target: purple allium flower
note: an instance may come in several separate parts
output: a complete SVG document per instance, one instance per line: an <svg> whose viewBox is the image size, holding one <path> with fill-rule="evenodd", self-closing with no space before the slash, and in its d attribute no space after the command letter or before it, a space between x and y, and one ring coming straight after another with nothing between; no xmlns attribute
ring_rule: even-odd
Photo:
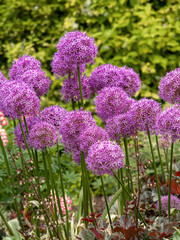
<svg viewBox="0 0 180 240"><path fill-rule="evenodd" d="M57 130L59 130L61 126L62 121L64 121L65 116L67 113L67 111L63 108L62 108L57 105L55 105L45 108L44 109L44 110L40 112L39 117L40 120L43 121L50 123L55 126Z"/></svg>
<svg viewBox="0 0 180 240"><path fill-rule="evenodd" d="M129 109L133 101L122 88L116 87L107 87L98 92L99 95L97 97L95 102L97 115L105 122L110 118L111 118L116 115L123 114L121 113L126 113Z"/></svg>
<svg viewBox="0 0 180 240"><path fill-rule="evenodd" d="M7 80L3 75L1 71L0 72L0 88L4 83L4 82L8 81Z"/></svg>
<svg viewBox="0 0 180 240"><path fill-rule="evenodd" d="M62 76L62 77L68 74L77 73L77 66L81 67L80 68L80 72L83 72L85 69L85 65L88 63L93 63L94 59L96 56L98 51L93 38L87 36L87 34L79 31L74 31L66 34L62 37L57 45L58 52L54 54L53 60L51 65L52 67L52 71L56 74Z"/></svg>
<svg viewBox="0 0 180 240"><path fill-rule="evenodd" d="M124 164L123 161L124 156L122 151L119 145L118 146L115 142L107 141L100 141L94 144L89 148L88 155L86 159L87 166L88 170L93 171L94 174L99 175L108 174L112 174L112 170L116 171L117 169L122 168Z"/></svg>
<svg viewBox="0 0 180 240"><path fill-rule="evenodd" d="M22 115L27 116L32 116L30 117L36 116L38 111L39 111L40 105L40 101L35 92L26 85L25 83L21 82L12 81L8 81L1 87L0 106L0 107L6 116L13 119L20 119Z"/></svg>
<svg viewBox="0 0 180 240"><path fill-rule="evenodd" d="M136 131L135 124L132 118L131 114L125 113L126 114L121 114L113 117L113 118L108 119L107 123L105 127L106 130L109 135L113 140L118 141L122 138L129 138L132 136L136 135Z"/></svg>
<svg viewBox="0 0 180 240"><path fill-rule="evenodd" d="M146 133L148 128L150 132L154 131L155 129L156 120L158 116L161 112L161 105L157 102L155 100L143 98L143 99L133 102L128 113L131 114L133 120L136 125L136 129L140 131L145 131Z"/></svg>
<svg viewBox="0 0 180 240"><path fill-rule="evenodd" d="M66 101L69 102L73 99L76 102L80 100L81 99L80 94L79 86L78 77L77 75L72 76L68 76L68 78L64 80L63 86L62 87L60 91L60 92L63 96ZM88 78L84 75L85 76L81 76L81 80L82 88L83 98L87 99L90 98L91 93L90 92L88 84Z"/></svg>
<svg viewBox="0 0 180 240"><path fill-rule="evenodd" d="M180 139L180 107L178 106L173 106L164 110L158 117L156 122L156 126L157 130L156 133L161 135L166 139L167 139L171 138L172 142L174 142L179 139Z"/></svg>
<svg viewBox="0 0 180 240"><path fill-rule="evenodd" d="M72 156L72 157L74 161L77 165L80 165L81 161L81 152L79 151L73 151Z"/></svg>
<svg viewBox="0 0 180 240"><path fill-rule="evenodd" d="M29 69L31 70L27 70L21 77L20 75L18 79L15 80L25 82L29 87L35 91L38 97L40 97L46 93L48 92L50 85L51 82L49 78L45 76L45 72L39 69Z"/></svg>
<svg viewBox="0 0 180 240"><path fill-rule="evenodd" d="M166 76L161 79L159 89L159 94L160 96L163 100L173 104L174 103L180 103L180 68L178 68L166 74Z"/></svg>
<svg viewBox="0 0 180 240"><path fill-rule="evenodd" d="M58 143L59 135L56 129L52 124L45 122L38 122L37 124L33 125L29 133L29 136L28 141L30 145L30 147L34 147L35 150L42 149L40 150L45 150L46 147L51 147Z"/></svg>
<svg viewBox="0 0 180 240"><path fill-rule="evenodd" d="M132 68L122 67L120 68L116 66L114 66L110 64L104 64L94 69L89 79L89 83L92 93L95 93L105 87L120 87L130 96L134 95L139 89L141 84L141 82L139 78L139 76Z"/></svg>
<svg viewBox="0 0 180 240"><path fill-rule="evenodd" d="M83 132L81 134L79 138L80 140L80 150L86 153L90 147L90 146L99 141L107 141L109 140L109 136L107 132L103 129L101 127L95 126L90 126L86 128L85 128Z"/></svg>
<svg viewBox="0 0 180 240"><path fill-rule="evenodd" d="M85 128L89 126L96 126L96 123L92 116L90 112L82 110L77 110L79 111L72 111L68 112L65 119L62 123L60 131L61 135L62 133L62 138L61 142L65 145L65 149L70 152L79 150L80 139L79 138L82 131L84 131Z"/></svg>
<svg viewBox="0 0 180 240"><path fill-rule="evenodd" d="M180 199L179 199L175 196L171 194L170 199L170 208L177 208L175 209L180 210ZM162 211L166 212L167 214L168 210L168 195L166 196L162 196L161 199L161 207ZM158 208L159 210L159 201L158 201L155 206L157 210Z"/></svg>
<svg viewBox="0 0 180 240"><path fill-rule="evenodd" d="M11 80L16 80L22 76L27 70L38 69L36 70L41 70L41 63L33 57L31 56L23 55L22 57L18 57L20 58L16 61L14 61L11 69L9 69L9 76Z"/></svg>
<svg viewBox="0 0 180 240"><path fill-rule="evenodd" d="M26 145L25 144L23 135L21 129L20 125L19 123L16 127L14 132L15 136L15 142L18 146L19 147L23 149L26 149ZM26 118L26 121L28 130L29 132L32 128L34 124L35 125L39 120L38 117L31 117L33 118L29 117L31 118ZM23 122L22 121L22 125L26 138L27 140L28 138L26 131L25 123Z"/></svg>

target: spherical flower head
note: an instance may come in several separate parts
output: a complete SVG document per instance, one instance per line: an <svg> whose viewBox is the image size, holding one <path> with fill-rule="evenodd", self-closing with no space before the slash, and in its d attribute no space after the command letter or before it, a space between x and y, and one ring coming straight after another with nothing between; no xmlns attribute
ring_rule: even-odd
<svg viewBox="0 0 180 240"><path fill-rule="evenodd" d="M15 142L17 145L19 147L25 150L26 149L26 145L24 139L21 129L20 124L18 124L15 128L14 134L15 136ZM26 120L28 132L32 129L33 125L34 125L39 121L38 117L28 117L30 118L26 118ZM26 127L24 122L22 122L23 131L24 131L26 139L28 139L28 136L26 131Z"/></svg>
<svg viewBox="0 0 180 240"><path fill-rule="evenodd" d="M51 147L58 143L59 135L56 129L52 124L45 122L39 122L33 126L31 130L30 129L28 141L30 145L30 147L34 147L35 150L39 150L40 148L43 152L47 147Z"/></svg>
<svg viewBox="0 0 180 240"><path fill-rule="evenodd" d="M0 88L4 83L4 82L8 81L7 80L3 75L1 71L0 72Z"/></svg>
<svg viewBox="0 0 180 240"><path fill-rule="evenodd" d="M124 164L123 162L124 156L122 151L119 145L118 146L115 142L107 141L99 141L91 146L89 149L87 159L86 157L87 168L95 174L101 176L99 175L108 174L113 174L111 170L115 171L120 168L122 168Z"/></svg>
<svg viewBox="0 0 180 240"><path fill-rule="evenodd" d="M133 100L132 100L122 88L116 87L107 87L98 92L98 95L95 102L97 115L105 122L110 118L114 117L113 116L125 113L129 110L130 106L131 105Z"/></svg>
<svg viewBox="0 0 180 240"><path fill-rule="evenodd" d="M96 123L92 116L90 112L82 110L78 110L76 111L72 111L67 113L65 120L63 121L61 126L60 133L62 134L62 138L61 142L65 145L65 149L70 152L79 150L79 146L80 140L79 138L82 131L84 131L85 128L89 126L94 126L97 124Z"/></svg>
<svg viewBox="0 0 180 240"><path fill-rule="evenodd" d="M156 130L155 126L156 124L156 120L158 116L161 112L161 106L159 103L152 99L148 99L144 98L140 100L133 102L128 113L131 114L133 120L136 126L136 129L140 131L145 131L146 133L148 128L150 132L152 132Z"/></svg>
<svg viewBox="0 0 180 240"><path fill-rule="evenodd" d="M22 115L25 116L36 116L39 111L40 105L40 101L35 92L26 85L25 83L13 81L9 81L1 87L1 94L2 92L0 99L0 106L6 116L13 119L20 119Z"/></svg>
<svg viewBox="0 0 180 240"><path fill-rule="evenodd" d="M176 142L175 141L180 139L180 107L178 106L173 106L164 110L158 117L156 123L156 133L161 135L167 140L170 138L172 142Z"/></svg>
<svg viewBox="0 0 180 240"><path fill-rule="evenodd" d="M26 83L29 87L35 91L38 97L40 97L48 92L50 85L51 82L49 78L45 76L45 72L39 69L32 69L28 70L22 75L17 79L17 81L21 81Z"/></svg>
<svg viewBox="0 0 180 240"><path fill-rule="evenodd" d="M67 112L64 108L62 108L57 105L55 105L45 108L44 109L44 110L40 112L39 117L40 120L43 121L50 123L55 126L57 130L59 130Z"/></svg>
<svg viewBox="0 0 180 240"><path fill-rule="evenodd" d="M76 102L80 100L81 99L79 87L78 76L76 75L72 76L68 76L68 78L64 80L63 86L62 87L60 91L60 92L63 96L66 102L71 102L69 101L74 100ZM88 84L88 80L87 76L83 75L81 77L82 90L83 98L88 99L89 99L91 94L89 88Z"/></svg>
<svg viewBox="0 0 180 240"><path fill-rule="evenodd" d="M107 141L109 140L109 136L107 132L103 129L101 127L95 126L89 126L88 128L87 126L81 134L80 137L80 150L86 153L91 146L92 145L97 142L100 141Z"/></svg>
<svg viewBox="0 0 180 240"><path fill-rule="evenodd" d="M9 76L11 80L16 80L22 76L27 70L37 69L41 70L41 63L33 57L29 55L30 56L24 55L22 57L18 57L20 58L16 61L14 61L11 69L9 69Z"/></svg>
<svg viewBox="0 0 180 240"><path fill-rule="evenodd" d="M174 103L180 103L180 68L178 68L166 74L166 76L161 79L159 89L159 94L160 96L163 100L173 104Z"/></svg>
<svg viewBox="0 0 180 240"><path fill-rule="evenodd" d="M54 56L52 64L53 72L61 76L64 76L71 73L76 72L77 72L77 66L81 66L81 68L84 68L87 63L93 63L98 51L93 38L87 36L87 34L79 31L74 31L66 34L62 37L57 45L58 53ZM61 65L58 69L57 62L62 64ZM60 70L62 69L63 71Z"/></svg>
<svg viewBox="0 0 180 240"><path fill-rule="evenodd" d="M136 131L135 124L132 118L131 114L127 113L125 113L113 117L107 120L107 123L105 127L106 130L109 135L113 140L118 141L122 138L129 138L136 135Z"/></svg>
<svg viewBox="0 0 180 240"><path fill-rule="evenodd" d="M171 194L170 201L170 208L177 208L175 209L180 210L180 199L179 199L175 196ZM166 196L162 196L161 199L161 209L162 211L167 213L168 211L168 195ZM159 210L159 201L158 201L155 206L157 210L158 208Z"/></svg>

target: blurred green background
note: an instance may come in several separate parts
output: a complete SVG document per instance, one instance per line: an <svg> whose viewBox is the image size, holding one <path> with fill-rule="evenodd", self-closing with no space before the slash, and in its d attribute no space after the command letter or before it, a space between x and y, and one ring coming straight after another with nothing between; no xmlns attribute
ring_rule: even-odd
<svg viewBox="0 0 180 240"><path fill-rule="evenodd" d="M42 66L53 81L52 87L47 96L42 97L42 106L54 104L59 100L59 89L62 84L62 79L57 81L51 72L51 63L53 55L56 51L56 45L61 37L67 32L75 30L86 31L89 36L94 37L99 50L94 66L88 66L87 72L88 76L92 70L100 64L109 63L120 67L126 65L133 68L140 75L142 82L142 86L138 96L141 97L151 97L158 100L158 87L161 77L165 75L167 71L170 71L180 66L180 20L179 22L180 11L179 0L84 0L1 0L0 11L1 20L0 23L0 69L7 78L8 70L11 66L13 61L24 54L30 54L42 62Z"/></svg>

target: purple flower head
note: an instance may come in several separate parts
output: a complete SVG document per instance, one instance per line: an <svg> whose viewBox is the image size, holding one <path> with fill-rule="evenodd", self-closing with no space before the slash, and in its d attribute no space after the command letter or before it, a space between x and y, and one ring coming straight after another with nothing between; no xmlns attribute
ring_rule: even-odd
<svg viewBox="0 0 180 240"><path fill-rule="evenodd" d="M123 114L121 113L125 113L129 110L131 103L132 105L133 100L129 97L125 91L118 87L107 87L98 92L99 95L97 97L95 102L97 115L105 122L110 118L111 118L116 115Z"/></svg>
<svg viewBox="0 0 180 240"><path fill-rule="evenodd" d="M180 68L178 68L166 74L166 76L161 79L159 89L159 94L160 96L163 100L173 104L174 103L180 103Z"/></svg>
<svg viewBox="0 0 180 240"><path fill-rule="evenodd" d="M85 69L85 65L88 63L93 63L94 59L96 56L98 51L93 38L88 37L86 33L83 33L79 31L74 31L66 34L62 37L57 45L58 52L54 55L53 60L51 65L52 67L52 71L56 74L62 76L62 77L68 74L75 73L77 72L77 66L79 66L81 70L79 71L83 72Z"/></svg>
<svg viewBox="0 0 180 240"><path fill-rule="evenodd" d="M3 75L1 71L0 72L0 89L1 87L4 83L4 82L8 81L7 80Z"/></svg>
<svg viewBox="0 0 180 240"><path fill-rule="evenodd" d="M107 141L100 141L94 144L89 148L88 155L86 159L87 166L88 170L93 171L94 174L99 175L108 174L112 174L112 170L116 171L117 169L122 168L124 164L123 161L124 156L122 151L119 145L118 146L115 142Z"/></svg>
<svg viewBox="0 0 180 240"><path fill-rule="evenodd" d="M6 116L13 119L20 119L22 115L27 116L32 116L30 117L36 116L39 111L40 105L40 101L35 92L26 85L26 84L22 82L10 81L6 81L8 82L2 86L4 87L1 87L0 106Z"/></svg>
<svg viewBox="0 0 180 240"><path fill-rule="evenodd" d="M20 125L19 123L16 127L14 132L15 136L15 142L18 146L19 147L23 149L26 149L26 145L25 144L23 135L21 129ZM28 130L29 132L32 128L34 124L35 125L39 120L38 117L29 117L31 118L27 118L26 121ZM23 122L22 121L22 125L26 138L27 140L28 138L26 131L25 123Z"/></svg>
<svg viewBox="0 0 180 240"><path fill-rule="evenodd" d="M90 147L90 146L99 141L107 141L109 140L109 136L107 132L103 129L101 127L95 126L90 126L86 128L85 128L83 132L81 134L79 140L80 138L80 150L86 153Z"/></svg>
<svg viewBox="0 0 180 240"><path fill-rule="evenodd" d="M80 165L81 161L81 152L79 151L75 151L72 153L72 157L74 161L77 165Z"/></svg>
<svg viewBox="0 0 180 240"><path fill-rule="evenodd" d="M37 124L33 125L29 133L29 136L28 141L30 145L30 147L34 147L35 150L42 149L40 150L45 150L46 147L51 147L58 143L59 135L56 129L52 124L45 122L38 122Z"/></svg>
<svg viewBox="0 0 180 240"><path fill-rule="evenodd" d="M64 80L64 82L62 88L60 92L63 96L66 101L69 102L73 99L76 102L80 100L81 99L80 95L79 86L78 77L79 76L75 75L73 77L68 76L68 78ZM88 84L88 79L84 74L82 77L81 75L81 80L82 88L83 98L87 99L90 98L90 93L91 95Z"/></svg>
<svg viewBox="0 0 180 240"><path fill-rule="evenodd" d="M39 69L31 69L29 70L28 70L21 76L17 79L17 81L21 81L26 83L29 87L35 91L38 97L40 97L46 93L48 92L50 85L51 82L49 78L45 76L45 72Z"/></svg>
<svg viewBox="0 0 180 240"><path fill-rule="evenodd" d="M14 61L11 69L9 69L9 76L11 80L18 80L27 70L38 69L36 70L41 70L41 63L33 57L31 56L23 55L22 57L18 57L20 58L16 61Z"/></svg>
<svg viewBox="0 0 180 240"><path fill-rule="evenodd" d="M180 107L178 106L174 106L169 108L168 108L159 115L156 122L156 129L157 127L156 133L162 135L167 141L170 137L173 143L174 142L179 139L180 139Z"/></svg>
<svg viewBox="0 0 180 240"><path fill-rule="evenodd" d="M171 194L170 201L170 208L177 208L175 209L180 210L180 199L179 199L175 196ZM161 199L161 210L167 213L168 211L168 195L166 196L162 196ZM158 208L159 210L159 201L158 201L155 206L157 210Z"/></svg>
<svg viewBox="0 0 180 240"><path fill-rule="evenodd" d="M42 122L43 121L50 123L55 126L57 130L59 130L61 126L62 122L63 121L64 121L65 116L67 113L67 111L65 109L60 107L56 105L52 106L49 107L45 108L44 109L44 110L40 112L39 118Z"/></svg>
<svg viewBox="0 0 180 240"><path fill-rule="evenodd" d="M68 151L70 152L79 150L80 138L79 138L82 131L84 131L85 128L89 126L96 126L96 123L92 116L90 112L82 110L77 110L79 111L72 111L68 112L65 119L62 123L60 131L61 135L62 133L62 138L61 142L64 144L66 151Z"/></svg>
<svg viewBox="0 0 180 240"><path fill-rule="evenodd" d="M161 112L161 105L157 102L155 100L143 98L142 100L136 101L132 104L128 113L132 115L131 116L136 126L136 129L140 131L145 131L146 133L148 128L150 132L154 131L155 129L156 120L158 116Z"/></svg>
<svg viewBox="0 0 180 240"><path fill-rule="evenodd" d="M106 130L109 135L113 140L118 141L122 138L129 138L132 136L136 135L136 131L135 124L132 118L131 114L125 113L113 117L113 118L108 119L107 123L105 127Z"/></svg>

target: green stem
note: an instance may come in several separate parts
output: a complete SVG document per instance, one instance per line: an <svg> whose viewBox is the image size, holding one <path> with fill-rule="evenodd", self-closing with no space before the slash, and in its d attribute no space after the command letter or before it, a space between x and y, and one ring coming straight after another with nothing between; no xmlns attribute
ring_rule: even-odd
<svg viewBox="0 0 180 240"><path fill-rule="evenodd" d="M168 149L164 149L164 153L166 162L167 172L169 175L169 168L168 155Z"/></svg>
<svg viewBox="0 0 180 240"><path fill-rule="evenodd" d="M75 102L72 98L72 109L75 110Z"/></svg>
<svg viewBox="0 0 180 240"><path fill-rule="evenodd" d="M156 182L158 195L159 205L159 216L161 216L161 195L159 183L158 176L157 172L155 159L153 150L151 138L150 133L148 128L147 130L148 136L151 152L153 162L153 166L155 175Z"/></svg>
<svg viewBox="0 0 180 240"><path fill-rule="evenodd" d="M50 189L49 178L49 174L47 168L46 160L44 152L42 151L43 162L45 173L45 178L48 192L48 196L50 193Z"/></svg>
<svg viewBox="0 0 180 240"><path fill-rule="evenodd" d="M86 180L84 168L83 157L82 153L81 155L81 172L82 170L81 180L83 188L83 209L84 207L83 214L84 218L88 216L88 195L87 188L86 183L87 185Z"/></svg>
<svg viewBox="0 0 180 240"><path fill-rule="evenodd" d="M105 200L107 211L108 215L111 228L112 232L113 230L113 228L110 214L108 204L106 195L104 185L102 176L100 177L101 179L102 187Z"/></svg>
<svg viewBox="0 0 180 240"><path fill-rule="evenodd" d="M172 173L172 169L173 157L173 153L174 143L172 143L171 146L171 150L170 165L170 169L169 178L169 182L168 197L168 217L170 220L170 207L171 203L170 205L171 201L171 187Z"/></svg>
<svg viewBox="0 0 180 240"><path fill-rule="evenodd" d="M20 119L19 121L20 127L22 132L25 143L27 149L30 157L30 159L32 159L32 155L30 151L29 146L27 142L26 138L23 127Z"/></svg>
<svg viewBox="0 0 180 240"><path fill-rule="evenodd" d="M157 135L155 135L156 139L156 142L158 154L160 162L162 174L163 175L163 179L166 180L165 176L164 167L163 169L163 164L160 151L159 146L158 139Z"/></svg>
<svg viewBox="0 0 180 240"><path fill-rule="evenodd" d="M81 99L81 107L84 107L83 97L82 88L81 80L80 75L80 70L79 66L77 66L78 78L79 83L79 87Z"/></svg>
<svg viewBox="0 0 180 240"><path fill-rule="evenodd" d="M6 219L0 209L0 216L2 219L5 225L8 230L10 235L13 236L15 236L11 227L6 220Z"/></svg>

